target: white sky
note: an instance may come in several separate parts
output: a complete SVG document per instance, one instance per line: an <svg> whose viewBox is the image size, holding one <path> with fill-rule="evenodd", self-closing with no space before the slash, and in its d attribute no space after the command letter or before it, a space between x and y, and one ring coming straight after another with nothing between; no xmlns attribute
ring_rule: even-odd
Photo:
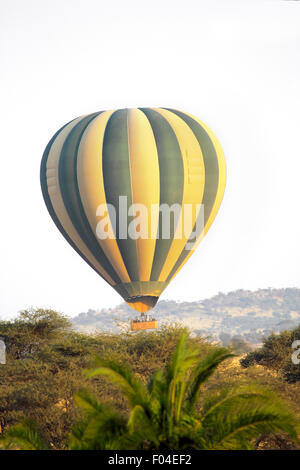
<svg viewBox="0 0 300 470"><path fill-rule="evenodd" d="M188 0L114 1L84 0L0 0L1 112L0 202L1 206L0 259L0 317L10 317L28 306L51 307L72 315L91 308L113 307L122 300L70 247L56 228L45 207L40 189L39 170L42 153L49 139L60 126L80 115L104 109L147 106L173 107L194 114L207 123L219 138L227 160L228 181L223 203L214 224L196 252L163 294L164 299L195 300L239 288L251 288L300 286L300 177L299 129L300 125L300 2L279 0Z"/></svg>

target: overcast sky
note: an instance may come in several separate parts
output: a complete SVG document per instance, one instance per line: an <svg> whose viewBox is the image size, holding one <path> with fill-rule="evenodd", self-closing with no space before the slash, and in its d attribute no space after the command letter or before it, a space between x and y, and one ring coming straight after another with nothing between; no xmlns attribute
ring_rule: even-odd
<svg viewBox="0 0 300 470"><path fill-rule="evenodd" d="M0 199L1 203L0 262L0 318L13 317L20 309L33 306L51 307L72 315L91 308L113 307L123 300L73 250L57 230L44 205L39 182L40 161L45 146L56 130L68 121L80 115L106 109L161 106L181 109L201 118L219 137L227 162L227 185L223 202L215 222L196 252L162 295L162 299L195 300L239 288L252 289L268 287L300 287L300 131L300 2L279 0L179 0L109 0L0 0L1 76L1 116Z"/></svg>

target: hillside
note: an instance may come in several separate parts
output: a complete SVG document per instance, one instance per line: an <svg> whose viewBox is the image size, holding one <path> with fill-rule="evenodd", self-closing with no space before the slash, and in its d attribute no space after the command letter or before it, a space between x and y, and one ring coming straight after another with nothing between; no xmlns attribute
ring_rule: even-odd
<svg viewBox="0 0 300 470"><path fill-rule="evenodd" d="M160 324L178 322L186 325L196 333L210 337L215 340L220 340L227 345L233 338L237 339L241 338L252 345L259 345L264 337L273 332L278 333L286 329L292 329L300 323L300 289L295 288L277 289L268 288L255 291L237 290L226 294L220 293L212 298L191 302L177 302L169 300L163 300L158 303L153 312ZM112 309L89 310L80 314L72 319L73 325L78 331L89 332L97 330L109 332L119 332L128 328L129 320L135 316L131 308L124 303Z"/></svg>

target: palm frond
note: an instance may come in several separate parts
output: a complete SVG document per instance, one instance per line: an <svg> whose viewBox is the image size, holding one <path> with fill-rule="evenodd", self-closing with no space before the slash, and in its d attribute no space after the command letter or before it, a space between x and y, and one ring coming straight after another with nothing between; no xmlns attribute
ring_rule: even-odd
<svg viewBox="0 0 300 470"><path fill-rule="evenodd" d="M293 439L297 439L297 435L295 425L295 420L289 411L279 402L267 403L259 400L255 405L255 398L249 400L249 397L245 397L242 404L237 402L232 401L231 406L221 411L210 416L210 419L204 423L200 434L206 440L208 448L217 449L235 449L239 448L248 449L251 447L253 439L260 435L278 432L287 432Z"/></svg>
<svg viewBox="0 0 300 470"><path fill-rule="evenodd" d="M144 409L140 405L136 405L131 412L127 423L128 429L130 433L134 438L137 443L141 443L144 441L148 441L154 444L154 446L159 446L159 441L157 436L158 430L155 426L154 422L147 416Z"/></svg>
<svg viewBox="0 0 300 470"><path fill-rule="evenodd" d="M98 401L91 393L84 389L81 389L75 393L74 398L76 404L87 413L90 414L98 414L102 412L103 412L104 408L103 404Z"/></svg>
<svg viewBox="0 0 300 470"><path fill-rule="evenodd" d="M68 449L71 450L85 450L90 449L90 444L85 438L85 434L87 426L88 426L89 421L87 418L83 420L82 419L74 425L73 425L71 433L69 434L68 441Z"/></svg>
<svg viewBox="0 0 300 470"><path fill-rule="evenodd" d="M163 371L156 371L150 378L147 385L148 392L150 396L151 409L152 419L158 422L161 421L162 416L165 410L167 410L168 404L168 389L166 384L165 377Z"/></svg>
<svg viewBox="0 0 300 470"><path fill-rule="evenodd" d="M86 407L85 400L83 406L87 411L87 415L85 419L73 427L69 437L69 449L74 450L78 450L89 449L94 450L113 449L118 448L120 438L127 433L126 420L117 411L112 409L108 406L102 404L101 408L96 407Z"/></svg>
<svg viewBox="0 0 300 470"><path fill-rule="evenodd" d="M181 412L182 405L186 389L186 377L199 361L199 348L187 344L189 334L185 328L181 334L169 365L166 367L164 375L167 394L166 393L167 400L166 404L168 413L170 418L169 420L169 432L172 433L172 428L178 423Z"/></svg>
<svg viewBox="0 0 300 470"><path fill-rule="evenodd" d="M80 450L89 449L98 450L118 448L121 436L125 435L127 431L126 422L125 418L120 415L117 411L106 404L100 403L91 393L84 389L80 389L74 396L76 404L85 412L85 418L72 428L69 438L69 448L73 450Z"/></svg>
<svg viewBox="0 0 300 470"><path fill-rule="evenodd" d="M11 427L6 431L4 436L1 440L1 444L4 448L9 449L32 450L45 450L49 448L48 444L46 442L41 433L36 426L31 420L27 419L20 423Z"/></svg>
<svg viewBox="0 0 300 470"><path fill-rule="evenodd" d="M106 377L109 381L118 386L127 398L131 406L134 406L138 404L142 404L146 407L149 402L149 395L147 389L141 380L138 379L129 369L114 361L105 361L98 357L97 360L97 367L96 368L86 372L87 377L93 377L99 375Z"/></svg>
<svg viewBox="0 0 300 470"><path fill-rule="evenodd" d="M195 346L188 345L187 342L189 335L188 331L185 329L181 334L170 362L166 369L166 378L168 383L175 379L183 377L189 369L199 362L199 348Z"/></svg>
<svg viewBox="0 0 300 470"><path fill-rule="evenodd" d="M259 388L255 386L247 386L247 388L243 387L237 387L232 389L226 388L221 389L217 394L206 395L205 399L201 405L202 411L202 421L203 423L216 413L226 413L232 407L234 409L245 400L253 402L254 405L268 403L275 399L274 395L266 389Z"/></svg>
<svg viewBox="0 0 300 470"><path fill-rule="evenodd" d="M206 356L208 357L199 362L199 363L194 369L191 374L186 386L187 390L186 407L190 412L194 411L199 395L201 386L214 372L216 369L222 362L231 357L236 356L226 348L218 348Z"/></svg>

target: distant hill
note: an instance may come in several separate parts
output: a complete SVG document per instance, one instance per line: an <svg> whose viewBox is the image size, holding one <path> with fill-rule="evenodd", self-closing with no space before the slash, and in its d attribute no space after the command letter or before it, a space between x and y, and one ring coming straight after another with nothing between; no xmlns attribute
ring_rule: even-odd
<svg viewBox="0 0 300 470"><path fill-rule="evenodd" d="M163 300L158 303L153 312L160 324L168 322L181 322L196 332L216 340L220 340L226 345L233 339L242 339L250 344L257 345L261 343L261 338L268 335L272 332L278 333L286 329L291 329L300 324L300 289L295 288L277 289L268 288L255 291L238 290L225 294L221 293L209 299L191 302L177 302L169 300ZM110 332L118 332L128 326L129 322L134 316L134 311L124 303L116 307L109 309L91 310L81 313L72 320L75 329L87 332L98 330Z"/></svg>

